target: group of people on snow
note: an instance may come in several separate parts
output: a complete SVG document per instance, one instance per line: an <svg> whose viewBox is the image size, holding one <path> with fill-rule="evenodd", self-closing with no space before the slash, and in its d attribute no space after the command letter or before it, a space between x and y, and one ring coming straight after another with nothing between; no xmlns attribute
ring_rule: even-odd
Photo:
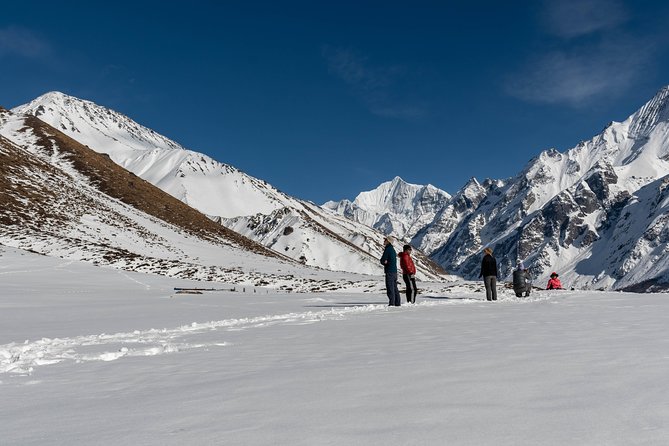
<svg viewBox="0 0 669 446"><path fill-rule="evenodd" d="M416 269L413 261L411 257L412 247L404 244L403 251L397 254L392 244L394 240L389 236L384 239L384 251L380 261L384 266L385 279L387 294L389 301L389 306L400 306L401 302L400 293L397 284L397 257L399 257L403 280L406 286L406 295L407 303L415 303L417 294L416 279L415 280Z"/></svg>
<svg viewBox="0 0 669 446"><path fill-rule="evenodd" d="M403 251L397 254L393 246L394 239L388 235L384 240L384 250L380 262L384 267L386 289L389 302L389 306L401 306L400 294L397 282L398 271L397 266L397 257L399 257L403 280L406 286L406 295L407 303L415 303L417 291L415 275L416 268L411 257L412 247L404 244ZM483 279L486 292L486 301L497 301L497 284L498 272L496 260L490 247L486 247L483 251L484 255L482 259L479 277ZM516 297L529 296L532 289L532 279L528 269L524 265L522 261L518 261L516 268L513 272L513 289ZM550 290L563 289L557 272L552 272L546 288Z"/></svg>
<svg viewBox="0 0 669 446"><path fill-rule="evenodd" d="M489 302L497 300L496 284L498 273L496 260L490 247L484 249L484 255L481 264L481 270L479 277L483 278L484 284L486 291L486 298ZM513 272L513 279L512 283L514 292L517 297L529 296L532 289L532 279L528 269L524 265L522 261L518 261L516 268ZM563 288L556 272L552 272L546 288L549 290L553 289L558 290Z"/></svg>
<svg viewBox="0 0 669 446"><path fill-rule="evenodd" d="M523 293L528 298L532 288L532 280L528 269L523 266L523 262L519 261L516 268L513 273L513 288L517 297L522 297ZM554 289L562 289L561 283L556 272L552 272L546 288L547 290Z"/></svg>

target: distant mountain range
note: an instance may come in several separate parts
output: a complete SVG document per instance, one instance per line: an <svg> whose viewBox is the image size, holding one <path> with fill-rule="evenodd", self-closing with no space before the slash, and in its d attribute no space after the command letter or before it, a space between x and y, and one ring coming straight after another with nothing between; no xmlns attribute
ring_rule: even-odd
<svg viewBox="0 0 669 446"><path fill-rule="evenodd" d="M569 287L652 291L669 289L669 213L669 87L664 88L624 122L611 122L600 134L563 153L550 149L532 159L518 175L505 179L470 180L453 196L435 187L409 184L398 177L356 197L355 201L330 201L321 206L289 196L262 181L200 153L194 152L110 109L60 93L49 93L11 111L3 110L0 126L4 147L17 147L64 171L82 168L77 155L63 155L62 140L104 155L100 160L110 160L128 171L125 181L143 185L142 179L208 216L208 224L233 230L216 235L263 256L276 256L295 262L330 270L378 274L382 234L389 234L412 244L430 258L418 255L418 267L423 279L440 279L442 271L436 263L450 273L473 279L478 276L482 248L489 246L494 249L503 279L509 277L517 261L523 261L541 286L554 269ZM135 191L127 188L111 196L137 209ZM95 178L96 168L88 168L89 184L105 193L109 183ZM27 197L14 196L13 208L26 210ZM72 233L81 232L90 218L81 217ZM25 178L20 183L28 186L35 179ZM3 185L11 192L16 183Z"/></svg>
<svg viewBox="0 0 669 446"><path fill-rule="evenodd" d="M477 278L483 248L490 245L495 251L502 277L508 278L517 261L522 260L542 286L551 271L558 270L567 286L644 291L669 289L669 190L669 87L664 87L647 103L623 122L612 122L598 135L563 153L550 149L533 158L517 176L508 179L479 181L472 179L452 197L430 186L410 185L397 178L372 191L362 193L353 201L328 202L323 206L348 218L409 240L447 270L469 278Z"/></svg>

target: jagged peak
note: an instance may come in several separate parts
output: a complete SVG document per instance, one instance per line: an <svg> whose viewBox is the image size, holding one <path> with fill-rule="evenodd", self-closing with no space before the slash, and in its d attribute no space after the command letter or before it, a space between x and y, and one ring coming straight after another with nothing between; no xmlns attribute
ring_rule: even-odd
<svg viewBox="0 0 669 446"><path fill-rule="evenodd" d="M426 194L438 195L442 195L448 199L452 198L452 195L449 193L431 184L428 184L423 187L423 193Z"/></svg>
<svg viewBox="0 0 669 446"><path fill-rule="evenodd" d="M476 188L480 188L482 186L481 185L478 180L474 177L471 177L465 184L462 189Z"/></svg>
<svg viewBox="0 0 669 446"><path fill-rule="evenodd" d="M543 171L547 165L556 163L563 160L563 153L554 148L550 148L542 151L536 156L529 160L517 178L522 178L531 179L539 172ZM576 148L585 146L580 143Z"/></svg>
<svg viewBox="0 0 669 446"><path fill-rule="evenodd" d="M486 178L481 185L483 188L488 189L492 187L503 187L505 183L503 180L494 179L490 178Z"/></svg>
<svg viewBox="0 0 669 446"><path fill-rule="evenodd" d="M371 190L362 192L357 197L366 196L371 194L382 193L386 194L400 187L407 186L412 186L421 187L419 186L410 184L406 182L399 176L395 176L392 180L386 181L380 184L375 188Z"/></svg>
<svg viewBox="0 0 669 446"><path fill-rule="evenodd" d="M669 85L661 88L650 101L645 104L629 118L630 122L629 132L632 137L640 137L647 136L658 123L662 122L669 121Z"/></svg>
<svg viewBox="0 0 669 446"><path fill-rule="evenodd" d="M479 182L475 177L471 177L459 191L455 194L454 198L461 197L470 197L477 196L485 192L485 188Z"/></svg>
<svg viewBox="0 0 669 446"><path fill-rule="evenodd" d="M405 191L410 190L418 193L426 190L435 193L443 194L450 197L450 194L430 184L425 185L421 185L407 182L399 176L395 176L392 180L388 181L382 183L373 190L362 192L357 196L355 202L364 201L367 196L381 194L386 196Z"/></svg>
<svg viewBox="0 0 669 446"><path fill-rule="evenodd" d="M395 176L392 180L382 183L376 190L388 189L390 191L395 191L399 189L403 189L407 187L416 188L423 187L421 186L409 183L404 180L399 176Z"/></svg>
<svg viewBox="0 0 669 446"><path fill-rule="evenodd" d="M547 159L561 159L562 155L560 151L555 148L550 148L541 152L540 157L540 158L544 160Z"/></svg>

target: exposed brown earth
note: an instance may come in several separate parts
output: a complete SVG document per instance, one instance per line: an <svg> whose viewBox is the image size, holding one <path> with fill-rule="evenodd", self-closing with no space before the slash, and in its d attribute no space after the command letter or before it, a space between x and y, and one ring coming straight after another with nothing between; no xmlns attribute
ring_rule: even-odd
<svg viewBox="0 0 669 446"><path fill-rule="evenodd" d="M8 226L18 225L35 229L39 229L45 226L56 225L63 222L66 217L51 205L57 200L57 190L55 183L53 189L41 187L26 178L26 173L40 174L47 178L57 178L57 173L54 167L32 156L27 152L21 149L0 135L0 206L2 210L0 214L0 224Z"/></svg>

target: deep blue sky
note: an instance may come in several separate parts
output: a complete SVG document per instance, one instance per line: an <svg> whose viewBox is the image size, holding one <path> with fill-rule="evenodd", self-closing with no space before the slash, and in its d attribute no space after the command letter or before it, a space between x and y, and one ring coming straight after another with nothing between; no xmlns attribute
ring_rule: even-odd
<svg viewBox="0 0 669 446"><path fill-rule="evenodd" d="M590 0L487 2L465 1L331 1L118 1L113 2L43 1L3 3L0 19L0 106L13 107L55 89L115 109L191 149L202 152L264 180L292 195L320 203L330 199L352 198L398 175L411 183L432 184L454 194L469 178L504 178L517 174L530 158L549 147L565 150L598 133L611 120L624 120L669 80L669 5L663 1Z"/></svg>

